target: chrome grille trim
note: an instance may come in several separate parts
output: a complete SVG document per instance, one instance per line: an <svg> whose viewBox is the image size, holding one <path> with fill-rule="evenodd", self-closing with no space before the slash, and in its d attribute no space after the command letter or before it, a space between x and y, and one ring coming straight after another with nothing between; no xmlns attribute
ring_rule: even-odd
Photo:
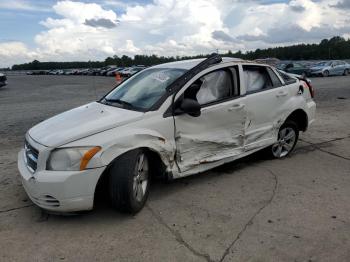
<svg viewBox="0 0 350 262"><path fill-rule="evenodd" d="M29 144L27 140L25 140L24 147L24 155L26 164L29 170L33 173L36 171L37 167L38 158L39 154L39 151Z"/></svg>

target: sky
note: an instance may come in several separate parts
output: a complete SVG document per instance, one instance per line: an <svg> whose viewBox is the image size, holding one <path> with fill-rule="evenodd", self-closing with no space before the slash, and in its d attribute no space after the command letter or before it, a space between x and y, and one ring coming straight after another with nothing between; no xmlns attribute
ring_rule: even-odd
<svg viewBox="0 0 350 262"><path fill-rule="evenodd" d="M220 50L218 52L255 50L257 48L262 48L300 43L317 43L322 39L340 35L350 39L350 0L129 0L73 0L0 0L0 68L35 60L44 61L76 61L103 60L109 56L117 55L154 54L168 56L205 54Z"/></svg>

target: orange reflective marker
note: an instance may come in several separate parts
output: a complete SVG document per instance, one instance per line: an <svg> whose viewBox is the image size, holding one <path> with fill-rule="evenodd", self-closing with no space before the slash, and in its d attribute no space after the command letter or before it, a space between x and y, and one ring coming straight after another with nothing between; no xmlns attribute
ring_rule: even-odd
<svg viewBox="0 0 350 262"><path fill-rule="evenodd" d="M85 169L88 163L95 154L101 150L101 147L97 146L95 147L94 147L85 153L82 159L81 160L80 169L81 171Z"/></svg>
<svg viewBox="0 0 350 262"><path fill-rule="evenodd" d="M118 72L115 76L116 82L119 84L122 80L121 76Z"/></svg>

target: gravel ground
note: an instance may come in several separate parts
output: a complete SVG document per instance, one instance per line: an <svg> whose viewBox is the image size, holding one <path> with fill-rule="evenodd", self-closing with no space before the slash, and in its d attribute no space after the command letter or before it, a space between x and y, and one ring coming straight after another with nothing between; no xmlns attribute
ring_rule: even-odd
<svg viewBox="0 0 350 262"><path fill-rule="evenodd" d="M93 211L74 216L64 216L48 215L32 204L22 188L16 163L17 153L22 146L24 134L30 127L43 120L58 113L96 99L113 87L114 78L78 76L9 76L7 87L0 88L0 261L222 261L350 261L350 88L350 77L312 78L318 107L316 123L302 135L295 152L285 160L265 160L257 154L218 168L200 175L178 180L170 184L157 182L153 185L147 206L137 215L132 217L115 212L102 200Z"/></svg>

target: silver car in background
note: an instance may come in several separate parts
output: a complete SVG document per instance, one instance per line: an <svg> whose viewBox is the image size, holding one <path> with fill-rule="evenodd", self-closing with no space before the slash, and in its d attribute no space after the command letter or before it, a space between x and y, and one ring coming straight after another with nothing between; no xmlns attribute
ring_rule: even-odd
<svg viewBox="0 0 350 262"><path fill-rule="evenodd" d="M0 74L0 87L5 86L7 83L7 78L5 74L1 73Z"/></svg>
<svg viewBox="0 0 350 262"><path fill-rule="evenodd" d="M350 64L344 61L334 60L336 61L325 61L317 63L310 67L306 74L309 76L322 76L327 77L333 75L346 75L350 74Z"/></svg>

